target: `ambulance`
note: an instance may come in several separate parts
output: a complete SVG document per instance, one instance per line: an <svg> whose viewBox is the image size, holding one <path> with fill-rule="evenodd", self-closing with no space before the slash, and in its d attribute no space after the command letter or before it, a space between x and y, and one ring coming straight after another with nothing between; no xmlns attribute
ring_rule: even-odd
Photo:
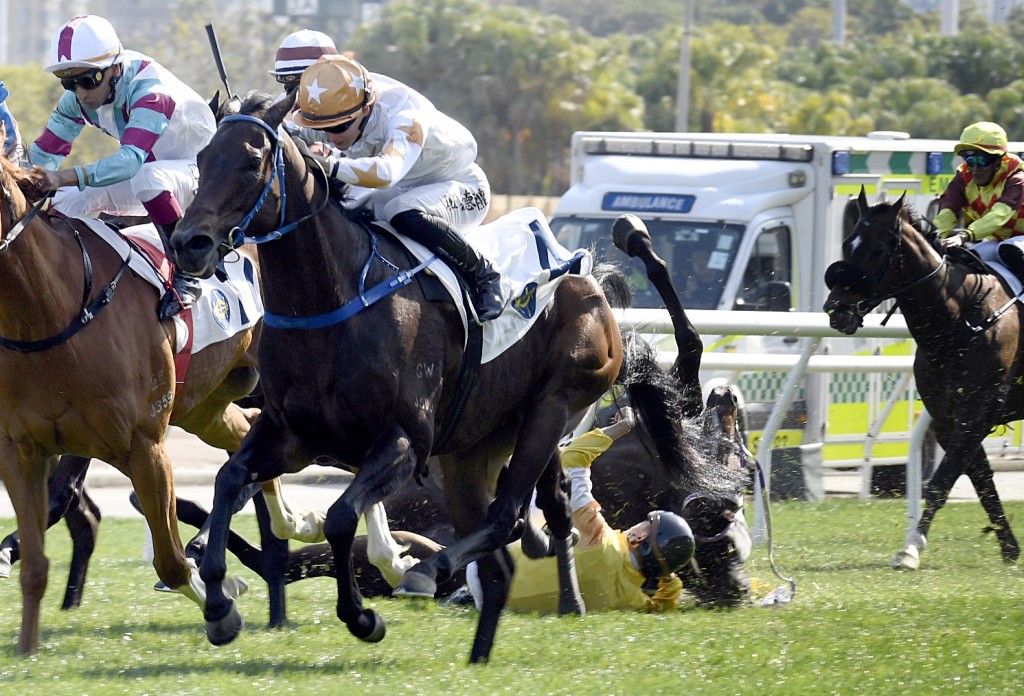
<svg viewBox="0 0 1024 696"><path fill-rule="evenodd" d="M634 308L662 308L658 294L647 282L642 265L613 247L610 227L617 218L629 212L643 219L687 309L726 312L821 312L828 292L823 280L827 266L841 257L843 213L864 186L870 203L906 196L906 202L930 220L959 160L952 153L956 141L913 139L899 132L876 132L863 137L766 134L578 132L572 136L570 187L557 203L549 225L567 248L594 248L596 260L618 264L631 279L636 290ZM801 448L832 469L862 467L867 457L876 465L905 465L914 417L922 409L910 378L902 373L808 373L772 442L773 448ZM761 431L787 377L785 371L748 371L701 374L705 384L724 379L738 386L744 399L743 413L752 450L756 452ZM789 336L702 335L706 351L769 354L798 352L801 339ZM818 352L834 355L913 355L912 339L824 338ZM986 447L1020 447L1010 431ZM674 351L670 337L661 336L659 346ZM1024 143L1011 143L1011 151L1024 152ZM875 311L889 311L891 301Z"/></svg>

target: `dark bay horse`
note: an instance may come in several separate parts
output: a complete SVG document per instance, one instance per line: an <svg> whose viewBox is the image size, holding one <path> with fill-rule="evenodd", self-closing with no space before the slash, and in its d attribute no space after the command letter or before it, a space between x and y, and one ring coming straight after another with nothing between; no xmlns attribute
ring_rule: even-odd
<svg viewBox="0 0 1024 696"><path fill-rule="evenodd" d="M174 323L156 321L157 290L128 269L125 261L80 221L42 214L29 218L29 203L20 187L25 174L4 159L0 159L0 414L0 472L17 516L21 557L22 623L17 649L23 655L38 650L40 605L48 580L48 563L44 551L44 533L48 517L47 478L61 456L73 452L79 462L100 457L130 478L154 538L154 567L163 582L200 603L206 591L185 555L177 526L171 467L163 441L169 423L181 426L215 447L236 451L257 412L231 403L250 392L258 380L255 358L256 329L246 330L193 355L185 383L175 387ZM243 586L231 578L229 591L236 594Z"/></svg>
<svg viewBox="0 0 1024 696"><path fill-rule="evenodd" d="M420 283L414 281L372 303L366 300L380 283L402 284L398 272L415 266L399 242L352 219L330 200L327 180L317 167L308 167L294 143L278 127L293 103L288 98L256 118L245 104L240 117L226 118L199 159L201 182L197 195L171 239L183 269L204 276L248 233L258 238L266 309L283 328L267 325L259 348L266 405L242 447L218 473L212 516L212 534L200 571L208 587L205 617L208 637L217 645L235 639L242 623L233 601L217 589L224 574L224 540L230 517L229 504L243 484L300 469L315 458L357 471L352 483L328 512L325 533L335 559L338 585L337 615L357 638L380 641L386 630L378 613L364 607L351 567L351 550L358 516L414 476L422 476L429 454L438 454L448 511L459 541L405 573L399 592L432 597L438 585L472 560L478 560L486 596L470 658L471 662L487 661L510 579L510 560L503 546L518 535L523 509L534 487L557 540L562 567L572 571L569 510L559 483L561 473L557 445L571 419L606 391L618 375L622 358L622 337L602 289L591 276L567 275L531 329L518 344L485 365L466 365L463 323L454 304L428 300ZM563 582L563 613L584 611L576 584ZM339 314L349 316L342 322L327 321Z"/></svg>
<svg viewBox="0 0 1024 696"><path fill-rule="evenodd" d="M855 213L846 217L842 259L828 268L825 279L830 291L824 307L833 328L851 336L862 325L864 315L888 298L896 301L918 346L913 367L918 393L933 419L932 429L945 454L924 490L925 508L905 549L892 560L895 568L917 569L932 520L946 501L956 479L966 472L988 516L1005 562L1016 562L1020 552L993 481L993 473L981 441L998 425L1024 417L1024 388L1022 380L1022 308L1007 291L1000 279L977 264L965 263L937 251L933 235L924 234L922 221L900 200L869 206L862 188Z"/></svg>

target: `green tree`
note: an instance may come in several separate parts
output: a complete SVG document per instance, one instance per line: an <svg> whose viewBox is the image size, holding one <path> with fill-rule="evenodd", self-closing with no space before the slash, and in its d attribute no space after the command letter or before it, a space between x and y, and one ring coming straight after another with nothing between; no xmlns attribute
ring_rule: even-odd
<svg viewBox="0 0 1024 696"><path fill-rule="evenodd" d="M478 0L434 0L425 3L406 0L388 4L380 22L357 33L351 44L358 57L370 70L394 77L422 92L438 106L468 127L478 140L481 164L488 173L495 191L503 193L560 193L566 182L553 179L551 163L563 157L574 129L633 129L642 127L642 105L631 89L631 79L624 60L609 44L577 30L571 30L565 21L529 10L511 8L491 9Z"/></svg>
<svg viewBox="0 0 1024 696"><path fill-rule="evenodd" d="M920 77L907 79L890 79L879 83L860 107L871 115L878 129L906 131L914 138L958 138L964 126L974 121L991 119L991 111L985 101L975 95L960 95L955 87L944 81L933 78Z"/></svg>
<svg viewBox="0 0 1024 696"><path fill-rule="evenodd" d="M18 123L26 147L42 134L53 110L64 91L57 79L44 71L42 66L29 64L21 66L8 66L3 69L3 80L10 93L7 103ZM63 166L69 167L89 163L116 151L118 145L116 141L95 128L87 127L75 141L71 152Z"/></svg>

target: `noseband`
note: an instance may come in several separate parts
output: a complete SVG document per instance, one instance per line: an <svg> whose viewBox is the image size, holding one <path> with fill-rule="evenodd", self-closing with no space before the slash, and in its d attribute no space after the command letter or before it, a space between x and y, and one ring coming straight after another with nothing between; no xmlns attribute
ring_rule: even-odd
<svg viewBox="0 0 1024 696"><path fill-rule="evenodd" d="M314 211L291 223L286 224L287 204L283 147L281 141L281 135L261 119L248 115L238 114L222 118L221 125L231 122L243 122L257 125L268 134L273 145L271 172L259 197L254 205L238 225L228 233L227 247L233 250L246 243L260 244L279 239L296 228L304 222L320 214L327 207L330 197L330 192L326 173L318 165L313 172L318 172L323 176L325 193L323 203ZM278 181L280 208L278 227L263 235L257 237L247 236L245 233L255 217L261 210L268 194L271 190L276 179Z"/></svg>

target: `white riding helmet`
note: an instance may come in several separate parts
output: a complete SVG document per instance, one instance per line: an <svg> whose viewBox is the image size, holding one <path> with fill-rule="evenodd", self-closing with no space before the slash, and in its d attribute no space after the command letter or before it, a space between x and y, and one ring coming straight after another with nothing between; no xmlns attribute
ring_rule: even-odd
<svg viewBox="0 0 1024 696"><path fill-rule="evenodd" d="M88 68L105 69L114 63L123 50L117 35L110 23L104 18L93 15L73 17L57 31L52 39L50 51L51 65L45 68L47 72L56 74L64 71Z"/></svg>
<svg viewBox="0 0 1024 696"><path fill-rule="evenodd" d="M282 42L276 53L274 68L270 73L277 76L300 75L305 68L311 65L323 55L334 55L338 54L335 44L331 38L322 32L311 30L300 30L288 35Z"/></svg>

